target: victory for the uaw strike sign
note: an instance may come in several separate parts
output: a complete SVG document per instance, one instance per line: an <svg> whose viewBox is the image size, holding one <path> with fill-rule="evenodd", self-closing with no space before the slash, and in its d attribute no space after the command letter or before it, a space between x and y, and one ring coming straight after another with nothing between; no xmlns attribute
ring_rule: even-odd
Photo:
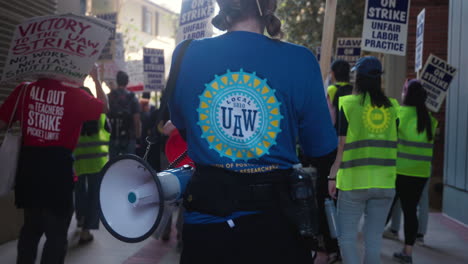
<svg viewBox="0 0 468 264"><path fill-rule="evenodd" d="M184 40L191 39L198 39L212 36L212 30L211 19L213 18L215 10L215 0L183 0L181 9L180 18L180 22L178 31L177 36L177 44Z"/></svg>
<svg viewBox="0 0 468 264"><path fill-rule="evenodd" d="M37 17L25 21L16 27L2 77L3 80L7 80L25 78L35 78L46 77L76 83L80 83L87 75L100 54L114 28L112 24L96 18L81 16L70 14L60 15Z"/></svg>
<svg viewBox="0 0 468 264"><path fill-rule="evenodd" d="M366 4L362 37L362 49L368 51L384 53L403 56L406 55L407 45L407 35L410 0L367 0Z"/></svg>
<svg viewBox="0 0 468 264"><path fill-rule="evenodd" d="M438 112L446 96L447 91L457 71L457 69L449 64L445 61L431 54L427 60L425 65L421 74L421 79L423 86L427 91L428 95L426 102L426 106L431 110L435 112Z"/></svg>

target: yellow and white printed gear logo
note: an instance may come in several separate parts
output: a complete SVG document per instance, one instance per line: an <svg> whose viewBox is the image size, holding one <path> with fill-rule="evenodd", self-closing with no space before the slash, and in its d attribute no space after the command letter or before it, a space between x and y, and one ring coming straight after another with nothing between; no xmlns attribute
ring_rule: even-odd
<svg viewBox="0 0 468 264"><path fill-rule="evenodd" d="M202 138L206 139L211 149L215 150L223 157L227 157L234 161L239 160L247 161L253 159L257 159L264 155L269 153L269 149L276 144L277 135L281 132L280 125L283 118L280 112L280 104L275 95L275 91L268 84L266 79L261 79L254 73L245 72L241 69L238 73L229 71L221 76L217 76L209 83L205 85L205 89L200 97L200 104L197 110L199 119L198 124L202 131Z"/></svg>
<svg viewBox="0 0 468 264"><path fill-rule="evenodd" d="M391 116L391 114L388 108L380 107L376 107L371 105L367 105L364 110L362 118L365 126L367 130L368 130L372 133L378 134L382 133L389 127Z"/></svg>

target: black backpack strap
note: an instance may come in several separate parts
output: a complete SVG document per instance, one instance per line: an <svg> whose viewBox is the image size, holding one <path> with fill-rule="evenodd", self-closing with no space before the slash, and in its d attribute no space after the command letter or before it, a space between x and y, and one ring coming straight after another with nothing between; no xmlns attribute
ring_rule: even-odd
<svg viewBox="0 0 468 264"><path fill-rule="evenodd" d="M167 121L169 114L168 103L174 91L181 66L184 55L186 51L192 40L190 39L181 43L179 54L175 60L174 64L171 68L169 75L168 81L164 92L161 98L160 105L160 111L158 111L158 115L155 123L156 127L160 121Z"/></svg>

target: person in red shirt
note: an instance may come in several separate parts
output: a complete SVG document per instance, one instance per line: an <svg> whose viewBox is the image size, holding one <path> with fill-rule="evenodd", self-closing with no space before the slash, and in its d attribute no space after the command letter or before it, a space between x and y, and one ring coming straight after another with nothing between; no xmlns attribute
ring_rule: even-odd
<svg viewBox="0 0 468 264"><path fill-rule="evenodd" d="M46 240L42 254L41 263L63 263L67 249L67 232L73 212L73 158L72 153L77 144L82 124L86 121L99 119L101 113L108 111L107 97L101 87L96 66L90 74L96 84L97 100L82 90L68 86L58 80L43 78L31 83L23 83L16 87L0 108L0 130L5 129L10 120L16 101L18 105L12 121L20 121L23 139L18 165L15 187L15 203L18 208L24 209L24 224L19 235L17 263L35 263L37 252L38 242L44 233Z"/></svg>

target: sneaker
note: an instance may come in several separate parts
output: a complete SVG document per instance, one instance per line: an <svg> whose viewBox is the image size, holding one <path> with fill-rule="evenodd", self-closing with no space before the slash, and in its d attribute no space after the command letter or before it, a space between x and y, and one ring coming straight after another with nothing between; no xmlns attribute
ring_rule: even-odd
<svg viewBox="0 0 468 264"><path fill-rule="evenodd" d="M425 245L424 242L424 235L420 234L418 234L416 238L416 244L420 246L424 246Z"/></svg>
<svg viewBox="0 0 468 264"><path fill-rule="evenodd" d="M412 264L412 256L406 254L402 252L396 252L393 254L393 258L401 263L406 264Z"/></svg>
<svg viewBox="0 0 468 264"><path fill-rule="evenodd" d="M395 240L399 240L398 232L395 231L390 229L388 229L383 232L383 237L389 239Z"/></svg>

